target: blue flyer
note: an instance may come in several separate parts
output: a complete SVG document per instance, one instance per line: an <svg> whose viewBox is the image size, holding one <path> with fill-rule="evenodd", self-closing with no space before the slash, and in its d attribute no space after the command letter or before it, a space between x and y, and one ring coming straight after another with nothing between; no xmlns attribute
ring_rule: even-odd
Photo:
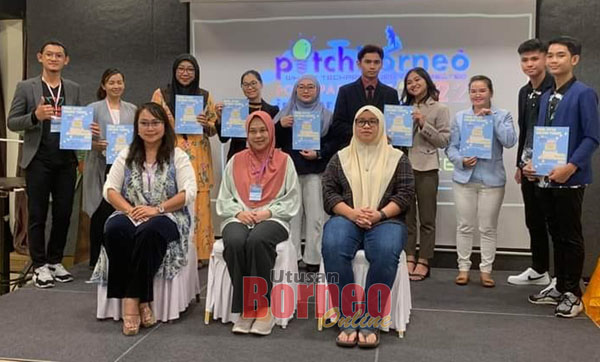
<svg viewBox="0 0 600 362"><path fill-rule="evenodd" d="M175 106L175 132L178 134L203 134L203 127L196 119L197 115L202 113L204 108L204 100L202 96L176 95Z"/></svg>
<svg viewBox="0 0 600 362"><path fill-rule="evenodd" d="M493 120L492 115L483 116L467 115L463 115L460 131L460 152L463 157L476 157L482 159L491 159L492 155Z"/></svg>
<svg viewBox="0 0 600 362"><path fill-rule="evenodd" d="M93 107L63 106L62 110L60 126L60 149L69 150L91 150L92 136L90 128L93 120Z"/></svg>
<svg viewBox="0 0 600 362"><path fill-rule="evenodd" d="M293 139L292 150L320 150L321 126L320 112L313 112L297 111L293 113Z"/></svg>
<svg viewBox="0 0 600 362"><path fill-rule="evenodd" d="M384 112L387 134L390 139L393 146L397 146L412 147L413 141L413 122L412 115L413 107L411 106L392 105L386 104L384 107Z"/></svg>
<svg viewBox="0 0 600 362"><path fill-rule="evenodd" d="M567 164L569 137L569 127L550 127L536 126L534 129L533 150L532 163L537 175L542 176L547 176L555 166Z"/></svg>
<svg viewBox="0 0 600 362"><path fill-rule="evenodd" d="M224 107L223 108L222 115L221 136L225 137L240 138L246 138L245 122L247 117L248 117L249 103L248 99L242 98L223 99Z"/></svg>
<svg viewBox="0 0 600 362"><path fill-rule="evenodd" d="M122 150L130 145L133 139L134 127L135 126L128 124L119 125L107 124L107 139L108 145L106 151L106 160L107 164L113 164L119 154Z"/></svg>

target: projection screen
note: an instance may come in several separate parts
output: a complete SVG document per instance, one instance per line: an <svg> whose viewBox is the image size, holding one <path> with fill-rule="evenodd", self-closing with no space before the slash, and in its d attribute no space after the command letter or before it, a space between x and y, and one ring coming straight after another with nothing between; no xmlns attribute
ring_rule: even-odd
<svg viewBox="0 0 600 362"><path fill-rule="evenodd" d="M356 55L361 46L368 43L380 44L385 49L385 57L379 80L402 91L405 72L415 66L422 66L429 71L441 92L441 101L449 105L452 116L457 111L468 107L468 78L477 74L485 74L494 81L493 105L512 112L516 129L517 91L527 80L520 70L517 48L521 42L535 36L535 0L490 1L486 0L454 1L436 0L422 1L227 1L214 2L197 0L190 4L190 50L198 58L201 68L200 86L209 90L216 101L233 97L243 97L240 86L240 76L245 70L256 69L262 74L264 82L263 99L282 107L288 99L295 80L303 74L312 74L318 77L322 87L322 100L333 110L338 87L358 78L360 74L356 64ZM498 248L505 251L526 251L529 247L529 239L524 222L523 205L519 186L513 181L516 147L504 151L504 162L507 174L506 193L499 220ZM440 151L441 165L437 223L437 246L451 248L455 243L456 218L452 190L452 166ZM212 191L215 232L219 234L220 220L214 212L214 206L228 145L221 145L216 136L211 139L215 172L215 186Z"/></svg>

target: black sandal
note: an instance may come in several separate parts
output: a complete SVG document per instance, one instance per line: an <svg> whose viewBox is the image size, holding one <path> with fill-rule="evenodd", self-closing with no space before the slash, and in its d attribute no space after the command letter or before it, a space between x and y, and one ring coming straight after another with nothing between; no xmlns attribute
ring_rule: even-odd
<svg viewBox="0 0 600 362"><path fill-rule="evenodd" d="M341 347L348 348L350 348L355 347L358 341L358 332L355 337L353 341L342 341L339 339L339 335L336 338L336 344ZM353 328L348 328L340 331L341 333L339 334L344 333L348 338L353 333L357 332L357 330Z"/></svg>
<svg viewBox="0 0 600 362"><path fill-rule="evenodd" d="M358 341L358 344L359 348L369 349L378 347L380 340L380 330L378 329L372 330L374 329L362 329L358 332L364 337L365 341L370 335L375 334L376 338L374 342L362 342Z"/></svg>
<svg viewBox="0 0 600 362"><path fill-rule="evenodd" d="M421 262L416 262L416 264L425 266L426 268L427 266L427 270L426 274L413 273L409 273L410 278L411 277L413 277L416 279L409 279L412 281L422 281L429 277L430 277L430 272L431 272L429 264L428 264Z"/></svg>

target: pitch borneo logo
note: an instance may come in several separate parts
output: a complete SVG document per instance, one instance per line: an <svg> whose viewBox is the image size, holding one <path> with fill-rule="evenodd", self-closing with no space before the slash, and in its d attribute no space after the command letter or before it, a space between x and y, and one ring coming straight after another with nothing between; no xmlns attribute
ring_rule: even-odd
<svg viewBox="0 0 600 362"><path fill-rule="evenodd" d="M316 49L315 45L317 41L316 37L309 37L303 34L299 34L298 38L290 42L286 51L273 59L273 69L263 71L266 84L276 83L276 97L274 101L281 107L288 101L294 84L302 75L308 74L315 75L321 84L321 99L329 109L333 109L338 89L341 85L354 81L361 74L356 63L357 55L362 45L353 46L351 41L347 39L333 39L326 41L328 48L322 49ZM392 26L388 25L385 30L386 42L383 63L379 78L384 83L401 90L403 79L407 71L415 67L423 67L429 72L441 92L440 97L442 101L453 103L465 102L466 93L467 73L471 64L471 59L465 50L460 48L455 51L446 53L438 52L411 52L408 46L411 40L402 41Z"/></svg>

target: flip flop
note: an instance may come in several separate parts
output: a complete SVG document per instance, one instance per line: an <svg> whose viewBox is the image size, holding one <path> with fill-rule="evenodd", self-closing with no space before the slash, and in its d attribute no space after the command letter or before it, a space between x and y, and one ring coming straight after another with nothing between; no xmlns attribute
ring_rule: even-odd
<svg viewBox="0 0 600 362"><path fill-rule="evenodd" d="M339 338L339 334L336 338L336 344L341 347L348 348L350 348L355 347L358 341L358 334L357 334L353 341L341 341ZM353 333L357 332L357 330L352 328L347 328L349 329L344 329L340 331L345 334L347 335L345 336L349 336Z"/></svg>
<svg viewBox="0 0 600 362"><path fill-rule="evenodd" d="M380 330L378 329L373 330L369 329L361 329L358 333L362 334L365 339L369 336L375 333L376 337L375 341L371 343L367 342L362 342L358 341L358 344L359 348L369 349L378 347L380 340Z"/></svg>

